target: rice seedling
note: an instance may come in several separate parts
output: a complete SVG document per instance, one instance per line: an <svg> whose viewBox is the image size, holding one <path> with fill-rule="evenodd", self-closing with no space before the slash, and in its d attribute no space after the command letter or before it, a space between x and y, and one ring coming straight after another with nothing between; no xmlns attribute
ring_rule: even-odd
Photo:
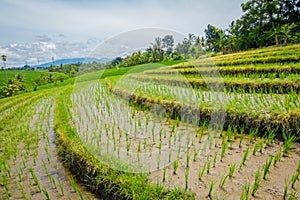
<svg viewBox="0 0 300 200"><path fill-rule="evenodd" d="M272 143L276 135L275 130L271 130L268 134L266 144L267 146L271 146Z"/></svg>
<svg viewBox="0 0 300 200"><path fill-rule="evenodd" d="M283 200L286 200L288 196L288 190L290 185L290 181L288 181L288 178L285 178L285 183L283 191Z"/></svg>
<svg viewBox="0 0 300 200"><path fill-rule="evenodd" d="M234 140L238 139L237 138L238 132L238 127L236 125L233 129Z"/></svg>
<svg viewBox="0 0 300 200"><path fill-rule="evenodd" d="M241 131L239 143L239 148L242 148L242 144L244 139L244 133L242 132Z"/></svg>
<svg viewBox="0 0 300 200"><path fill-rule="evenodd" d="M251 195L252 195L253 197L259 188L261 183L261 179L262 173L261 175L260 167L259 167L255 174L255 178L254 183L252 187Z"/></svg>
<svg viewBox="0 0 300 200"><path fill-rule="evenodd" d="M225 157L226 152L227 148L227 143L225 140L222 144L221 155L220 161L222 162L224 157Z"/></svg>
<svg viewBox="0 0 300 200"><path fill-rule="evenodd" d="M190 166L190 153L191 152L187 151L186 158L186 168L189 168Z"/></svg>
<svg viewBox="0 0 300 200"><path fill-rule="evenodd" d="M203 127L199 130L198 128L196 136L198 137L199 144L200 143L201 143L204 133L204 128Z"/></svg>
<svg viewBox="0 0 300 200"><path fill-rule="evenodd" d="M41 187L38 179L35 173L35 171L34 173L32 166L31 168L30 166L29 171L34 181L35 185L37 185L39 191L41 191Z"/></svg>
<svg viewBox="0 0 300 200"><path fill-rule="evenodd" d="M53 176L49 176L49 178L54 188L58 187L56 185L55 178L54 180Z"/></svg>
<svg viewBox="0 0 300 200"><path fill-rule="evenodd" d="M159 169L161 160L161 158L160 154L156 156L158 157L156 159L157 163L157 169Z"/></svg>
<svg viewBox="0 0 300 200"><path fill-rule="evenodd" d="M213 162L213 166L215 169L217 158L217 156L218 152L216 151L214 153Z"/></svg>
<svg viewBox="0 0 300 200"><path fill-rule="evenodd" d="M22 182L22 175L23 173L22 168L20 168L17 170L19 181L20 182Z"/></svg>
<svg viewBox="0 0 300 200"><path fill-rule="evenodd" d="M128 138L128 140L126 140L126 147L127 155L129 155L129 151L131 146L131 142ZM109 142L106 143L109 144Z"/></svg>
<svg viewBox="0 0 300 200"><path fill-rule="evenodd" d="M201 180L202 180L202 178L204 174L206 168L206 164L205 162L203 167L199 169L198 175L198 179Z"/></svg>
<svg viewBox="0 0 300 200"><path fill-rule="evenodd" d="M213 136L210 135L209 138L209 149L212 149L214 146L214 141L215 141L213 137ZM232 144L232 143L231 142L231 144Z"/></svg>
<svg viewBox="0 0 300 200"><path fill-rule="evenodd" d="M297 171L292 177L291 182L291 186L294 190L295 188L295 184L299 177L300 173L300 172Z"/></svg>
<svg viewBox="0 0 300 200"><path fill-rule="evenodd" d="M186 168L185 171L185 190L189 189L188 188L189 176L189 168Z"/></svg>
<svg viewBox="0 0 300 200"><path fill-rule="evenodd" d="M58 177L59 188L62 196L64 196L64 189L62 183Z"/></svg>
<svg viewBox="0 0 300 200"><path fill-rule="evenodd" d="M208 175L210 173L211 163L211 162L209 158L207 158L206 165L206 169Z"/></svg>
<svg viewBox="0 0 300 200"><path fill-rule="evenodd" d="M4 187L5 195L5 196L8 200L10 198L11 194L9 191L8 186L7 177L4 175L2 175L2 186Z"/></svg>
<svg viewBox="0 0 300 200"><path fill-rule="evenodd" d="M77 187L75 182L73 178L72 177L68 177L68 179L72 187L75 192L77 191Z"/></svg>
<svg viewBox="0 0 300 200"><path fill-rule="evenodd" d="M293 143L297 140L297 137L294 135L290 134L286 134L284 130L282 134L284 139L283 155L285 157L289 156L288 155L289 150L293 147Z"/></svg>
<svg viewBox="0 0 300 200"><path fill-rule="evenodd" d="M193 151L194 152L193 156L193 160L195 163L198 157L199 152L196 147L195 145Z"/></svg>
<svg viewBox="0 0 300 200"><path fill-rule="evenodd" d="M246 149L241 162L240 164L240 168L244 165L245 165L246 160L247 160L250 149L249 145L247 148L248 149Z"/></svg>
<svg viewBox="0 0 300 200"><path fill-rule="evenodd" d="M237 163L231 163L229 169L228 177L231 178L232 178L234 173L237 166Z"/></svg>
<svg viewBox="0 0 300 200"><path fill-rule="evenodd" d="M252 155L255 155L259 148L259 143L256 143L254 146L253 150Z"/></svg>
<svg viewBox="0 0 300 200"><path fill-rule="evenodd" d="M228 178L228 174L224 174L221 178L219 185L220 188L223 188L225 183Z"/></svg>
<svg viewBox="0 0 300 200"><path fill-rule="evenodd" d="M267 159L265 164L264 167L263 179L266 180L266 177L268 173L273 160L273 157L269 157L271 158Z"/></svg>
<svg viewBox="0 0 300 200"><path fill-rule="evenodd" d="M168 155L169 162L171 162L172 156L172 151L170 151Z"/></svg>
<svg viewBox="0 0 300 200"><path fill-rule="evenodd" d="M258 128L254 129L251 129L250 132L248 139L248 142L250 143L254 142L252 141L255 140L259 130Z"/></svg>
<svg viewBox="0 0 300 200"><path fill-rule="evenodd" d="M173 173L174 175L177 174L177 170L179 166L178 161L179 160L175 160L173 163Z"/></svg>
<svg viewBox="0 0 300 200"><path fill-rule="evenodd" d="M251 154L256 155L256 151L257 153L258 149L261 153L263 148L264 142L265 141L261 140L254 145L253 153Z"/></svg>
<svg viewBox="0 0 300 200"><path fill-rule="evenodd" d="M248 200L250 196L250 185L248 181L247 183L245 183L242 189L242 194L241 192L240 200Z"/></svg>
<svg viewBox="0 0 300 200"><path fill-rule="evenodd" d="M160 141L159 144L158 149L159 147L159 156L161 153L162 145L162 141Z"/></svg>
<svg viewBox="0 0 300 200"><path fill-rule="evenodd" d="M25 193L24 188L21 182L19 182L18 185L19 188L22 196L22 199L28 199L26 196L26 191Z"/></svg>
<svg viewBox="0 0 300 200"><path fill-rule="evenodd" d="M275 165L281 160L282 154L281 152L278 152L274 154L274 157L273 166L277 166Z"/></svg>
<svg viewBox="0 0 300 200"><path fill-rule="evenodd" d="M177 138L177 134L174 134L173 145L175 145Z"/></svg>
<svg viewBox="0 0 300 200"><path fill-rule="evenodd" d="M145 138L143 141L143 147L145 151L146 149L147 143L147 139Z"/></svg>
<svg viewBox="0 0 300 200"><path fill-rule="evenodd" d="M233 131L231 125L228 125L227 136L227 140L228 142L232 142L233 140L232 135L233 137Z"/></svg>
<svg viewBox="0 0 300 200"><path fill-rule="evenodd" d="M78 187L76 191L80 199L81 200L83 200L83 196L81 191Z"/></svg>
<svg viewBox="0 0 300 200"><path fill-rule="evenodd" d="M298 200L299 196L300 195L296 192L298 191L291 191L289 195L289 196L288 200Z"/></svg>
<svg viewBox="0 0 300 200"><path fill-rule="evenodd" d="M209 189L208 196L211 200L212 198L213 192L213 188L216 182L212 181L211 181L209 185Z"/></svg>
<svg viewBox="0 0 300 200"><path fill-rule="evenodd" d="M43 188L42 191L44 195L46 200L50 200L50 197L48 192L46 188Z"/></svg>
<svg viewBox="0 0 300 200"><path fill-rule="evenodd" d="M166 178L166 170L167 170L166 166L164 166L163 171L163 180L161 181L165 182Z"/></svg>
<svg viewBox="0 0 300 200"><path fill-rule="evenodd" d="M49 178L50 176L50 174L44 161L43 159L42 162L42 163L44 171Z"/></svg>
<svg viewBox="0 0 300 200"><path fill-rule="evenodd" d="M8 177L11 177L11 169L10 165L6 162L6 158L4 161L4 165L3 163L4 167L4 169L6 172Z"/></svg>

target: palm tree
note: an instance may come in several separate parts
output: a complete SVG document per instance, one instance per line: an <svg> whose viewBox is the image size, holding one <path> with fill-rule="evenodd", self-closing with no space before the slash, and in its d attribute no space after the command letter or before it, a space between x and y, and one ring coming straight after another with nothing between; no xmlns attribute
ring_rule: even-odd
<svg viewBox="0 0 300 200"><path fill-rule="evenodd" d="M155 40L155 42L154 43L150 43L152 44L152 48L154 52L154 57L156 61L161 61L163 56L164 51L163 50L163 46L162 39L160 37L156 37Z"/></svg>

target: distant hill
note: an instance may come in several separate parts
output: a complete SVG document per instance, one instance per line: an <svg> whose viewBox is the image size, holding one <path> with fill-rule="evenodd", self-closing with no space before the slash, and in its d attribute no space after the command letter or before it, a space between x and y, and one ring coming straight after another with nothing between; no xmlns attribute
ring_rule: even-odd
<svg viewBox="0 0 300 200"><path fill-rule="evenodd" d="M52 65L58 66L62 64L74 64L79 62L82 63L90 63L94 62L101 63L105 63L111 60L107 58L100 58L102 59L94 58L72 58L68 59L63 59L55 60L52 64L52 62L45 63L38 65L31 66L34 68L46 68Z"/></svg>

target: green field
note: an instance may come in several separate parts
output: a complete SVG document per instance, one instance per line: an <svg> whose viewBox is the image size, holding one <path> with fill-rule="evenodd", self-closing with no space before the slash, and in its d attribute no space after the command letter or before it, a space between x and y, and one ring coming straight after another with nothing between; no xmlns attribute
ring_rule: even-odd
<svg viewBox="0 0 300 200"><path fill-rule="evenodd" d="M3 70L1 71L0 72L0 83L1 85L8 81L7 80L15 78L16 75L18 74L22 74L24 77L25 83L31 85L33 81L41 76L41 74L46 74L50 72L42 71L33 71L15 70Z"/></svg>
<svg viewBox="0 0 300 200"><path fill-rule="evenodd" d="M96 198L109 199L247 199L277 199L298 198L300 189L300 145L299 52L300 44L282 47L273 47L225 55L220 55L182 62L153 63L117 69L110 69L89 73L60 83L41 86L38 90L0 99L0 195L4 199L68 199L92 199ZM43 72L22 72L28 85ZM1 71L1 82L6 80L6 76L13 78L18 71ZM62 163L73 175L66 177L60 174L63 169Z"/></svg>

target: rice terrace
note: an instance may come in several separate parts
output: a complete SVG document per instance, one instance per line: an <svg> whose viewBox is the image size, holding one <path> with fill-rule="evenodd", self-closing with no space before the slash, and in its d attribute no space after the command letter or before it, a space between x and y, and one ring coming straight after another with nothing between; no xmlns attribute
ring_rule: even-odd
<svg viewBox="0 0 300 200"><path fill-rule="evenodd" d="M229 32L210 25L205 30L205 37L190 34L175 45L173 34L155 35L161 30L148 28L120 34L101 44L90 54L115 50L114 42L119 41L118 48L124 48L123 40L129 35L136 42L141 35L151 32L152 41L148 43L149 47L143 50L136 48L125 55L120 55L105 62L81 62L56 65L53 60L47 68L38 68L27 64L20 68L6 68L10 57L1 52L3 64L0 75L0 199L242 199L300 199L300 35L299 22L290 16L294 12L299 13L299 2L293 1L249 1L242 4L243 16L231 24ZM257 23L248 18L260 19L257 10L267 13L265 19ZM270 6L273 14L269 15ZM113 44L109 49L106 44Z"/></svg>

